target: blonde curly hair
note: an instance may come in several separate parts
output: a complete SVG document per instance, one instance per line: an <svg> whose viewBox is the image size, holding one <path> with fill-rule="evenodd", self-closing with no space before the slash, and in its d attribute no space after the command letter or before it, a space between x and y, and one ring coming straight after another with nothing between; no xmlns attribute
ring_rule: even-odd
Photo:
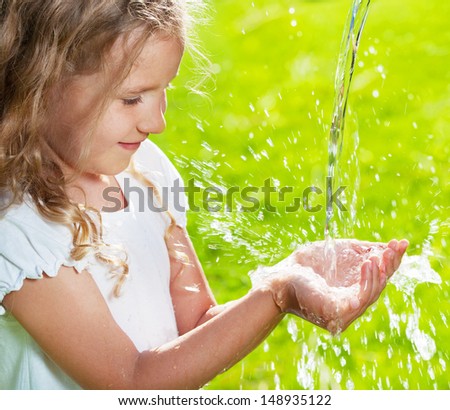
<svg viewBox="0 0 450 410"><path fill-rule="evenodd" d="M95 73L106 69L106 55L119 37L129 36L139 28L139 38L122 62L118 76L110 79L109 90L118 86L127 75L135 59L149 37L158 34L176 37L185 47L191 23L189 10L202 4L200 0L25 0L0 0L0 189L11 195L11 201L6 207L23 202L26 197L31 198L41 216L45 219L71 227L73 247L70 256L77 261L82 259L93 250L98 259L111 265L111 271L116 273L118 277L114 292L117 296L128 273L126 259L114 257L102 239L102 226L100 213L71 202L66 192L68 180L57 163L44 154L44 137L42 132L50 107L50 90L57 84L68 81L76 75ZM88 138L86 147L76 160L81 169L88 155L90 146ZM166 237L175 223L174 218L168 213L171 221ZM144 180L151 188L155 189L150 180ZM99 115L104 105L100 104ZM144 177L136 175L142 181Z"/></svg>

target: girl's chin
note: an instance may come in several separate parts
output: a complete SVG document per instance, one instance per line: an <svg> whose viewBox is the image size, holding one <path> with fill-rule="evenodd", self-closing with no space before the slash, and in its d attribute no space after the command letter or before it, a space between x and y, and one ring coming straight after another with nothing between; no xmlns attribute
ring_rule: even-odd
<svg viewBox="0 0 450 410"><path fill-rule="evenodd" d="M111 161L111 163L105 165L91 170L87 169L84 173L90 173L96 175L114 176L123 172L129 167L131 157L126 160L121 160Z"/></svg>

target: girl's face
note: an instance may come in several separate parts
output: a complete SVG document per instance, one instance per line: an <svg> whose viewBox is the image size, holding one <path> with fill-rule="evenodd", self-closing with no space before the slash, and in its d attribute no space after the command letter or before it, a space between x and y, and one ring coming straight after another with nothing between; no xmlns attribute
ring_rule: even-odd
<svg viewBox="0 0 450 410"><path fill-rule="evenodd" d="M76 161L86 145L86 136L92 135L89 153L83 170L86 174L105 175L116 175L128 167L132 155L149 134L160 134L165 128L166 90L170 82L177 74L183 51L179 41L175 38L152 36L146 43L128 75L111 97L107 101L100 118L91 118L101 101L101 95L104 90L104 76L99 73L75 77L66 88L58 93L59 98L55 102L56 106L50 117L49 128L46 132L46 139L50 148L63 164L63 168L76 169ZM113 48L105 63L110 67L121 61L123 50L119 41Z"/></svg>

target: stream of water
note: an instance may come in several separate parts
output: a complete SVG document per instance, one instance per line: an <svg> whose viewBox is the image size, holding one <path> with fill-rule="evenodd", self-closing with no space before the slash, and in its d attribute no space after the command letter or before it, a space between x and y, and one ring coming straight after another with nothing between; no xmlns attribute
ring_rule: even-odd
<svg viewBox="0 0 450 410"><path fill-rule="evenodd" d="M339 175L340 160L342 151L346 112L349 93L355 67L358 49L361 37L367 17L371 0L354 0L349 12L341 44L335 79L335 92L334 105L330 130L328 150L328 163L326 204L325 239L326 243L325 250L325 260L328 264L327 269L329 281L334 281L336 273L336 257L334 240L338 235L338 225L344 221L339 212L335 212L335 206L332 196L335 188L341 186Z"/></svg>
<svg viewBox="0 0 450 410"><path fill-rule="evenodd" d="M328 153L328 177L325 232L325 238L333 237L336 233L336 229L333 230L333 218L335 214L331 195L333 188L339 186L338 172L340 154L342 150L346 111L349 93L354 71L358 49L362 33L367 17L371 0L354 0L344 30L344 34L342 39L335 79L335 92L334 105L330 130Z"/></svg>

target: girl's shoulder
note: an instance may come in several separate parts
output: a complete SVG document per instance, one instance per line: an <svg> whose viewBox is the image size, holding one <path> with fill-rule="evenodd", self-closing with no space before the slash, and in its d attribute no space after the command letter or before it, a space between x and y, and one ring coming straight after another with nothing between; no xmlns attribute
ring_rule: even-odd
<svg viewBox="0 0 450 410"><path fill-rule="evenodd" d="M63 225L44 220L30 200L26 200L20 204L11 206L0 213L0 304L1 304L5 295L13 291L20 289L25 279L41 279L45 271L45 275L55 277L62 265L75 267L78 271L83 269L81 262L77 264L70 257L70 253L72 242L70 229ZM3 312L0 305L0 313Z"/></svg>

